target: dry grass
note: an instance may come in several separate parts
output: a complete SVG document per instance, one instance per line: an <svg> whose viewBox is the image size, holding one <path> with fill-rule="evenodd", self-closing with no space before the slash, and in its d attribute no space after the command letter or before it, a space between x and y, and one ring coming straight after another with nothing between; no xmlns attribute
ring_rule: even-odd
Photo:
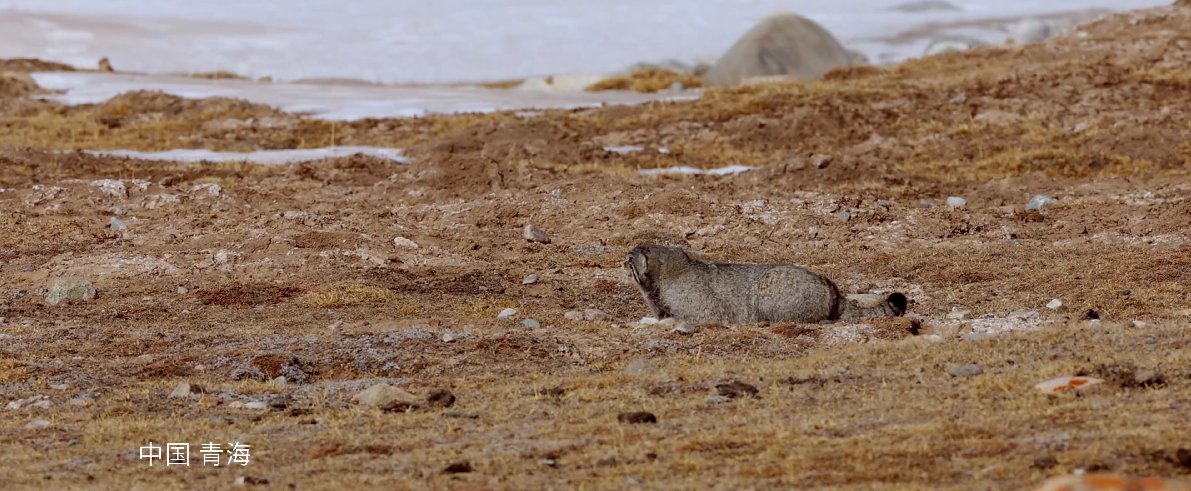
<svg viewBox="0 0 1191 491"><path fill-rule="evenodd" d="M316 308L333 308L371 304L381 304L394 300L397 296L391 291L383 288L367 285L351 283L347 284L339 284L321 287L305 293L301 297L302 301L308 306Z"/></svg>

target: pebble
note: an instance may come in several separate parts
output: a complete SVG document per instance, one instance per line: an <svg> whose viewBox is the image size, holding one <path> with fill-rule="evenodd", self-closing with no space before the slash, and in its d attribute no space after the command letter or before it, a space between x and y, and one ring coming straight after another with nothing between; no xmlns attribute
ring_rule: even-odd
<svg viewBox="0 0 1191 491"><path fill-rule="evenodd" d="M983 368L977 364L963 364L951 367L948 371L949 375L956 377L969 377L983 374L984 372Z"/></svg>
<svg viewBox="0 0 1191 491"><path fill-rule="evenodd" d="M523 279L522 282L523 285L531 285L537 283L539 278L537 274L530 274Z"/></svg>
<svg viewBox="0 0 1191 491"><path fill-rule="evenodd" d="M45 419L38 419L31 421L24 426L25 429L30 429L32 430L45 428L50 426L50 421Z"/></svg>
<svg viewBox="0 0 1191 491"><path fill-rule="evenodd" d="M392 241L395 247L409 249L418 249L419 245L415 242L407 238L401 236L397 236Z"/></svg>
<svg viewBox="0 0 1191 491"><path fill-rule="evenodd" d="M951 196L946 199L946 203L949 207L954 209L963 208L966 204L966 200L962 197L955 196Z"/></svg>
<svg viewBox="0 0 1191 491"><path fill-rule="evenodd" d="M506 308L499 312L496 319L511 319L517 314L517 310L512 308Z"/></svg>
<svg viewBox="0 0 1191 491"><path fill-rule="evenodd" d="M1103 379L1079 376L1061 376L1038 383L1033 388L1047 394L1055 394L1067 392L1071 392L1084 389L1088 387L1102 383Z"/></svg>
<svg viewBox="0 0 1191 491"><path fill-rule="evenodd" d="M1046 306L1048 309L1055 310L1062 308L1064 304L1061 300L1056 298L1047 303Z"/></svg>
<svg viewBox="0 0 1191 491"><path fill-rule="evenodd" d="M1046 206L1052 205L1058 202L1057 200L1047 195L1034 195L1029 201L1026 206L1026 210L1039 210Z"/></svg>
<svg viewBox="0 0 1191 491"><path fill-rule="evenodd" d="M633 412L625 412L618 414L617 419L619 422L627 424L636 424L657 423L657 417L653 413L644 411L635 411Z"/></svg>
<svg viewBox="0 0 1191 491"><path fill-rule="evenodd" d="M844 222L850 221L851 217L850 213L846 211L840 211L833 213L833 217L834 216Z"/></svg>
<svg viewBox="0 0 1191 491"><path fill-rule="evenodd" d="M455 333L451 331L443 332L441 340L445 343L451 343L459 339L461 337Z"/></svg>
<svg viewBox="0 0 1191 491"><path fill-rule="evenodd" d="M385 383L378 383L358 393L352 397L352 401L362 406L379 408L383 410L406 410L416 407L418 400L416 396L404 390Z"/></svg>
<svg viewBox="0 0 1191 491"><path fill-rule="evenodd" d="M127 223L119 218L112 216L109 221L108 227L114 230L121 230L119 231L127 230Z"/></svg>
<svg viewBox="0 0 1191 491"><path fill-rule="evenodd" d="M193 394L201 394L205 392L203 387L199 385L183 382L178 385L169 395L170 398L187 398Z"/></svg>
<svg viewBox="0 0 1191 491"><path fill-rule="evenodd" d="M46 295L45 302L49 305L57 305L63 302L86 302L95 298L96 294L96 290L89 280L77 277L62 277L54 279Z"/></svg>
<svg viewBox="0 0 1191 491"><path fill-rule="evenodd" d="M268 408L268 404L262 401L252 401L245 403L243 407L246 409L261 410Z"/></svg>
<svg viewBox="0 0 1191 491"><path fill-rule="evenodd" d="M185 295L188 294L189 290L184 286L178 286L176 290L177 294L181 295Z"/></svg>
<svg viewBox="0 0 1191 491"><path fill-rule="evenodd" d="M532 329L537 329L541 327L540 322L535 319L529 318L522 321L522 324L526 327Z"/></svg>
<svg viewBox="0 0 1191 491"><path fill-rule="evenodd" d="M532 224L528 224L523 228L522 235L527 241L547 244L551 244L551 238L543 230Z"/></svg>

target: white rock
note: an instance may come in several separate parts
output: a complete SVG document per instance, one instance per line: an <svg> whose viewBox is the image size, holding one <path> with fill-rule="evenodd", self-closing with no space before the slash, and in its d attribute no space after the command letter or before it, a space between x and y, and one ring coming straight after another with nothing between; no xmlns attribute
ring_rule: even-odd
<svg viewBox="0 0 1191 491"><path fill-rule="evenodd" d="M511 308L506 308L501 311L497 316L498 319L510 319L516 316L518 310Z"/></svg>
<svg viewBox="0 0 1191 491"><path fill-rule="evenodd" d="M642 317L638 322L638 324L645 325L650 325L659 323L659 319L652 317Z"/></svg>
<svg viewBox="0 0 1191 491"><path fill-rule="evenodd" d="M949 207L954 209L963 208L966 204L966 199L956 196L951 196L946 199L946 203Z"/></svg>
<svg viewBox="0 0 1191 491"><path fill-rule="evenodd" d="M710 395L706 398L706 402L713 404L721 404L730 403L732 400L732 398L718 394L714 394Z"/></svg>
<svg viewBox="0 0 1191 491"><path fill-rule="evenodd" d="M534 274L530 274L523 279L522 282L523 285L531 285L537 283L538 279L538 275Z"/></svg>
<svg viewBox="0 0 1191 491"><path fill-rule="evenodd" d="M685 323L681 323L673 330L677 333L687 335L692 334L697 330L693 324Z"/></svg>
<svg viewBox="0 0 1191 491"><path fill-rule="evenodd" d="M413 241L407 238L400 236L398 236L393 239L393 243L395 247L401 248L414 249L418 249L419 245Z"/></svg>
<svg viewBox="0 0 1191 491"><path fill-rule="evenodd" d="M251 409L258 410L267 409L268 405L262 401L251 401L244 404L244 409Z"/></svg>
<svg viewBox="0 0 1191 491"><path fill-rule="evenodd" d="M1047 308L1053 310L1057 310L1063 307L1063 302L1058 298L1050 300L1046 305Z"/></svg>
<svg viewBox="0 0 1191 491"><path fill-rule="evenodd" d="M541 327L540 322L535 319L530 318L523 320L522 324L526 327L532 329L537 329Z"/></svg>
<svg viewBox="0 0 1191 491"><path fill-rule="evenodd" d="M177 294L181 295L185 295L188 294L189 290L184 286L178 286L176 290Z"/></svg>
<svg viewBox="0 0 1191 491"><path fill-rule="evenodd" d="M677 327L678 323L677 319L671 317L665 319L659 320L656 324L656 326L665 329L671 329Z"/></svg>
<svg viewBox="0 0 1191 491"><path fill-rule="evenodd" d="M1057 200L1047 195L1034 195L1029 201L1026 206L1026 210L1039 210L1047 206L1057 203Z"/></svg>

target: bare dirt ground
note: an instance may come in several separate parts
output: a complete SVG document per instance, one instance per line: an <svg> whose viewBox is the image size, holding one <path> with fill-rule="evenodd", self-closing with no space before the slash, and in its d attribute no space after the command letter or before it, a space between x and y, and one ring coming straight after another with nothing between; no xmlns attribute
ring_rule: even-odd
<svg viewBox="0 0 1191 491"><path fill-rule="evenodd" d="M1175 6L1115 16L1046 44L945 55L886 69L856 67L831 73L821 82L711 90L696 102L567 111L335 123L305 119L246 103L133 93L93 106L66 107L43 101L15 74L0 89L0 398L0 489L217 489L243 485L264 488L620 489L625 488L1023 489L1075 469L1188 479L1191 474L1191 142L1191 8ZM828 275L850 292L896 289L910 295L910 317L861 325L700 326L692 335L634 322L649 313L619 268L628 249L642 242L678 243L716 260L796 262ZM75 149L272 149L329 144L394 146L409 149L410 166L360 156L287 166L165 164L88 156ZM205 468L196 452L202 442L249 442L249 466ZM356 405L352 396L382 381L420 398L396 412ZM99 293L91 301L46 306L46 288L63 275L88 279ZM148 443L190 442L191 466L147 465L137 450ZM639 167L756 165L735 176L639 176ZM1106 379L1086 392L1048 397L1031 385L1064 374ZM550 244L527 242L520 233L529 222L549 233ZM651 411L657 423L621 423L618 414ZM203 386L204 394L169 397L183 381ZM1024 205L1036 193L1058 201L1034 212ZM756 396L720 388L733 379L756 387ZM599 309L609 317L577 320L567 311ZM608 145L641 145L645 150L626 154L606 151ZM0 71L22 72L29 62L9 62ZM965 207L948 207L948 196L964 197Z"/></svg>

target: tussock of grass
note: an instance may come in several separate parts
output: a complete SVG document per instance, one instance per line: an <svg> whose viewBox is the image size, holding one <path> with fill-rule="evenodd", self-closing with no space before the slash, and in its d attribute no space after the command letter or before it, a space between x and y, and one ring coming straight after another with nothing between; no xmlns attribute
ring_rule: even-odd
<svg viewBox="0 0 1191 491"><path fill-rule="evenodd" d="M351 283L326 286L308 292L300 297L307 306L318 308L334 308L370 304L378 304L387 302L396 298L396 294L389 290L375 286Z"/></svg>
<svg viewBox="0 0 1191 491"><path fill-rule="evenodd" d="M677 83L686 88L696 88L704 86L702 78L693 74L686 74L659 68L648 68L634 71L626 75L608 78L600 81L585 88L586 91L597 91L616 90L651 93L669 89Z"/></svg>

